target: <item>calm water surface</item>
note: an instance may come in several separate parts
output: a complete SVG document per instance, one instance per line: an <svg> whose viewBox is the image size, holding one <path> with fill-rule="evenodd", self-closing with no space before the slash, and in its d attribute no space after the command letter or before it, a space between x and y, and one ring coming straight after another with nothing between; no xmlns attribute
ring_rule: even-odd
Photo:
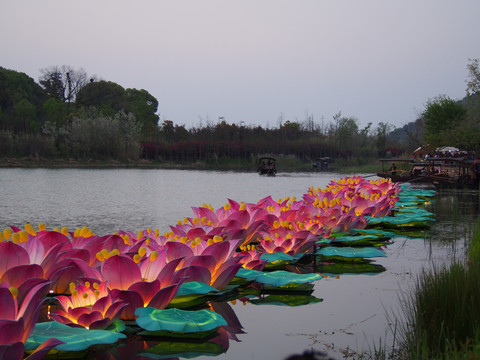
<svg viewBox="0 0 480 360"><path fill-rule="evenodd" d="M394 339L390 330L392 313L401 315L400 305L403 295L411 290L419 273L434 264L462 256L478 213L478 193L441 193L427 207L437 214L437 221L432 230L421 239L394 238L394 243L386 249L387 257L378 259L374 262L384 266L386 271L373 275L342 275L337 278L329 277L316 282L313 295L324 301L318 303L295 307L270 305L230 304L243 327L244 334L237 335L239 341L231 340L227 352L215 358L220 359L284 359L289 355L309 349L324 350L336 358L356 358L347 354L350 350L358 352L372 350L379 342L391 344ZM292 195L300 199L310 186L325 187L331 180L346 176L333 173L317 173L279 174L275 177L261 177L254 173L121 169L117 170L55 169L0 169L0 230L10 225L23 226L27 221L35 225L43 221L48 228L67 226L70 230L87 225L99 236L119 230L141 230L152 227L165 232L181 218L192 215L191 207L207 203L216 208L224 205L228 199L253 203L270 194L274 199ZM202 360L212 357L196 357Z"/></svg>

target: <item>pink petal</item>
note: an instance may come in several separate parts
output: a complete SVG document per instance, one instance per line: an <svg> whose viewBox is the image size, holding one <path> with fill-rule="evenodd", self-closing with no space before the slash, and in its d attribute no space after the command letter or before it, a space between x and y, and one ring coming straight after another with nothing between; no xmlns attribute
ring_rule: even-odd
<svg viewBox="0 0 480 360"><path fill-rule="evenodd" d="M68 310L68 314L71 318L76 319L77 319L83 315L86 314L90 313L90 309L86 307L78 307L74 308L69 308Z"/></svg>
<svg viewBox="0 0 480 360"><path fill-rule="evenodd" d="M168 242L165 244L166 254L166 258L167 262L169 262L175 259L180 258L187 258L194 255L192 249L188 246L179 242Z"/></svg>
<svg viewBox="0 0 480 360"><path fill-rule="evenodd" d="M157 278L160 282L160 287L162 288L168 286L173 283L173 281L177 267L183 259L184 258L178 258L176 259L171 261L167 264L164 267L159 274Z"/></svg>
<svg viewBox="0 0 480 360"><path fill-rule="evenodd" d="M152 299L160 288L160 283L158 280L154 280L156 281L150 282L141 281L134 284L129 287L128 290L134 291L140 294L142 297L144 304L145 304L149 303L151 299Z"/></svg>
<svg viewBox="0 0 480 360"><path fill-rule="evenodd" d="M236 274L241 266L240 262L241 258L232 258L222 264L212 277L212 286L218 289L221 289L228 285L233 278Z"/></svg>
<svg viewBox="0 0 480 360"><path fill-rule="evenodd" d="M0 345L0 359L5 360L20 360L23 358L24 352L24 344L21 342L17 342L12 344L6 345Z"/></svg>
<svg viewBox="0 0 480 360"><path fill-rule="evenodd" d="M91 324L96 321L102 320L104 319L103 315L99 312L97 311L91 311L93 312L88 312L83 314L78 317L77 322L80 325L84 327L90 327Z"/></svg>
<svg viewBox="0 0 480 360"><path fill-rule="evenodd" d="M199 255L188 258L185 262L184 267L194 266L198 266L203 267L207 269L211 272L213 272L219 262L220 262L221 264L222 260L221 258L218 262L217 260L218 259L211 255Z"/></svg>
<svg viewBox="0 0 480 360"><path fill-rule="evenodd" d="M108 308L108 309L104 316L109 318L113 321L117 320L120 316L123 310L128 304L120 300L115 302Z"/></svg>
<svg viewBox="0 0 480 360"><path fill-rule="evenodd" d="M101 330L105 329L113 323L112 319L111 319L107 317L91 322L88 329L92 330Z"/></svg>
<svg viewBox="0 0 480 360"><path fill-rule="evenodd" d="M158 291L156 295L154 297L148 304L149 307L153 307L159 309L163 309L167 307L176 294L181 283L177 283L162 289Z"/></svg>
<svg viewBox="0 0 480 360"><path fill-rule="evenodd" d="M183 278L186 278L186 281L190 282L191 281L196 281L204 283L210 285L211 279L211 275L210 271L206 268L201 266L189 266L179 270L175 275L175 280L173 281L178 281Z"/></svg>
<svg viewBox="0 0 480 360"><path fill-rule="evenodd" d="M127 305L121 312L120 318L124 320L134 320L136 317L134 313L137 308L145 307L142 297L136 291L122 290L115 289L111 291L112 299L116 300L120 300L124 301Z"/></svg>
<svg viewBox="0 0 480 360"><path fill-rule="evenodd" d="M45 297L50 287L50 282L46 281L46 282L35 285L27 294L24 299L19 311L16 317L22 317L24 321L24 328L23 341L27 340L33 330L41 310L43 302L47 299Z"/></svg>
<svg viewBox="0 0 480 360"><path fill-rule="evenodd" d="M226 241L221 241L223 242L214 243L203 250L202 255L211 255L217 261L215 262L221 263L225 261L230 252L230 244Z"/></svg>
<svg viewBox="0 0 480 360"><path fill-rule="evenodd" d="M51 270L55 265L58 261L58 255L63 246L62 244L58 244L48 250L44 256L40 264L44 270L45 274L51 273Z"/></svg>
<svg viewBox="0 0 480 360"><path fill-rule="evenodd" d="M99 299L94 303L92 307L92 311L98 311L104 314L111 305L112 303L111 297L108 295Z"/></svg>
<svg viewBox="0 0 480 360"><path fill-rule="evenodd" d="M45 279L37 278L32 278L25 281L18 287L18 292L17 301L18 305L23 303L26 296L31 289L37 285L46 281Z"/></svg>
<svg viewBox="0 0 480 360"><path fill-rule="evenodd" d="M90 260L91 258L90 253L88 250L84 249L70 249L65 251L62 251L61 255L60 253L59 255L59 259L79 259L85 262L85 263L90 264Z"/></svg>
<svg viewBox="0 0 480 360"><path fill-rule="evenodd" d="M0 261L0 277L9 269L15 266L21 265L25 265L30 264L30 259L28 254L26 250L20 246L9 241L5 241L0 243L0 257L3 261Z"/></svg>
<svg viewBox="0 0 480 360"><path fill-rule="evenodd" d="M0 319L9 320L16 320L17 308L17 303L14 298L9 289L4 287L0 287Z"/></svg>
<svg viewBox="0 0 480 360"><path fill-rule="evenodd" d="M66 236L59 232L53 231L40 231L42 232L38 233L37 238L42 242L44 246L47 251L51 248L58 244L62 244L62 249L67 249L72 248L71 244L69 240Z"/></svg>
<svg viewBox="0 0 480 360"><path fill-rule="evenodd" d="M61 345L59 344L64 344L64 342L54 338L50 338L43 343L29 356L24 360L40 360L44 358L48 353L48 352L56 346Z"/></svg>
<svg viewBox="0 0 480 360"><path fill-rule="evenodd" d="M51 314L50 315L51 319L60 323L68 325L73 324L72 320L67 313L66 313L62 310L58 310Z"/></svg>
<svg viewBox="0 0 480 360"><path fill-rule="evenodd" d="M108 281L108 285L109 289L115 289L126 290L133 284L142 280L141 273L136 263L130 258L124 255L115 255L104 261L101 270L102 276L104 281Z"/></svg>
<svg viewBox="0 0 480 360"><path fill-rule="evenodd" d="M30 265L21 265L13 267L6 271L3 276L1 280L17 288L24 282L29 279L34 278L43 278L43 270L41 266L36 264Z"/></svg>
<svg viewBox="0 0 480 360"><path fill-rule="evenodd" d="M5 320L1 319L0 322L0 345L7 345L12 344L19 341L23 342L24 324L23 319L15 320Z"/></svg>
<svg viewBox="0 0 480 360"><path fill-rule="evenodd" d="M204 238L206 234L204 229L199 227L191 229L187 232L187 236L188 238L193 240L194 239L197 237Z"/></svg>

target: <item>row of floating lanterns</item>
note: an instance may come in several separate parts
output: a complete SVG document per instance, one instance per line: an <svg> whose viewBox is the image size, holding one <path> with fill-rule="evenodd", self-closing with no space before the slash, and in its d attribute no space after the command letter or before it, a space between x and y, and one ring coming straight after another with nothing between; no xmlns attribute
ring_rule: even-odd
<svg viewBox="0 0 480 360"><path fill-rule="evenodd" d="M96 236L87 226L70 233L67 228L49 230L41 223L36 230L30 223L23 228L12 226L0 231L0 300L7 305L0 312L0 348L8 359L21 359L26 351L41 357L52 351L82 351L96 344L110 344L126 338L132 328L143 336L194 338L233 329L240 330L219 299L239 299L244 302L258 303L266 300L257 293L274 292L272 300L294 305L321 300L310 296L315 281L344 272L381 272L369 259L385 255L383 246L388 245L396 232L410 235L433 220L432 215L419 206L434 195L433 191L413 189L383 179L375 181L357 177L348 177L331 183L324 189L310 187L301 200L286 198L275 201L269 196L253 204L229 200L226 205L216 210L206 204L193 208L193 216L184 218L164 233L149 229L135 232L121 229L118 233ZM304 293L296 301L282 294Z"/></svg>

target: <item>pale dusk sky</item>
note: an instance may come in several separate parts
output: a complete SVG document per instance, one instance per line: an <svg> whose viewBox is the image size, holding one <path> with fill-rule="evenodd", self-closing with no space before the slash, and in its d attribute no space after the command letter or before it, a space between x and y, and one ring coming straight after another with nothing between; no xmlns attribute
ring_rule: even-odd
<svg viewBox="0 0 480 360"><path fill-rule="evenodd" d="M1 39L0 66L25 73L39 82L40 69L55 65L68 65L85 70L88 75L115 82L126 88L145 89L159 100L159 118L189 127L216 123L221 116L229 123L277 127L280 119L303 122L309 114L317 124L330 122L336 113L357 118L360 126L385 122L400 127L416 119L429 99L439 95L446 95L455 100L463 98L466 92L467 65L470 58L480 58L480 0L404 0L400 1L380 0L245 0L239 1L217 0L91 0L79 1L57 0L1 0L0 5L0 25Z"/></svg>

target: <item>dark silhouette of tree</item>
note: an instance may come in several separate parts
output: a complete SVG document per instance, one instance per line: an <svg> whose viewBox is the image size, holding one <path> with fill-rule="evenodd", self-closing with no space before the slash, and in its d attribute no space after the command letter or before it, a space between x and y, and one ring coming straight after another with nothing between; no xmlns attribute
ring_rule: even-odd
<svg viewBox="0 0 480 360"><path fill-rule="evenodd" d="M87 83L87 73L82 69L76 69L70 66L65 65L61 66L53 66L46 68L40 70L41 74L39 82L45 90L48 96L67 103L74 102L77 94Z"/></svg>

